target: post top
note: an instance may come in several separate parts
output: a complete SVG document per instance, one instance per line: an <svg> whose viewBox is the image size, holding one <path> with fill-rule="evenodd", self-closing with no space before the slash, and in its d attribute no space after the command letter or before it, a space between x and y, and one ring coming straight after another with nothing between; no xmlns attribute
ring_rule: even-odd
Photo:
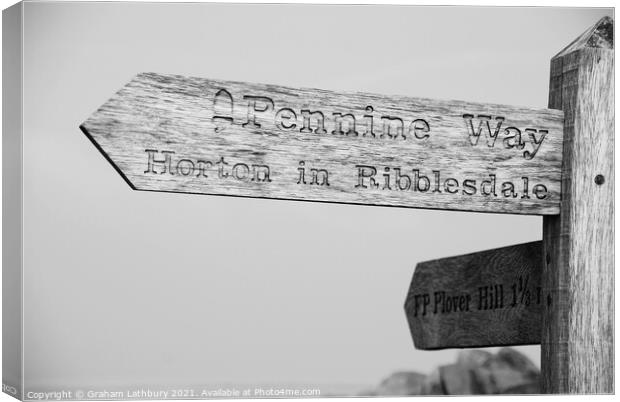
<svg viewBox="0 0 620 402"><path fill-rule="evenodd" d="M586 48L601 48L614 49L614 41L613 37L614 27L614 21L612 17L606 16L601 19L556 55L553 58L561 57L574 51Z"/></svg>

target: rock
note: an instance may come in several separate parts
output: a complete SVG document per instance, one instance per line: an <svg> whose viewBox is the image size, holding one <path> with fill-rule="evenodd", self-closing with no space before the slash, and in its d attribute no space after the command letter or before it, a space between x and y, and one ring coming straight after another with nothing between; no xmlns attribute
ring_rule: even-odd
<svg viewBox="0 0 620 402"><path fill-rule="evenodd" d="M515 390L522 389L526 389L534 393L539 392L540 376L540 372L536 367L526 356L511 348L503 348L495 355L489 355L487 359L482 359L483 355L471 356L463 356L458 359L464 369L468 368L472 369L477 383L479 384L481 393L486 394L515 393ZM470 364L477 359L481 363L477 367Z"/></svg>
<svg viewBox="0 0 620 402"><path fill-rule="evenodd" d="M422 395L464 395L487 394L533 394L540 393L540 371L526 356L512 348L502 348L495 355L483 350L463 350L457 355L456 363L437 367L428 376L415 372L397 372L383 380L375 390L363 393L367 396Z"/></svg>
<svg viewBox="0 0 620 402"><path fill-rule="evenodd" d="M500 349L496 356L499 359L504 361L513 368L525 374L528 374L536 377L540 375L540 373L538 369L531 360L521 353L512 348L505 347L505 348Z"/></svg>
<svg viewBox="0 0 620 402"><path fill-rule="evenodd" d="M409 395L421 395L422 385L426 377L425 375L415 372L397 372L384 379L373 393L380 396Z"/></svg>
<svg viewBox="0 0 620 402"><path fill-rule="evenodd" d="M463 350L459 352L456 363L460 365L465 367L472 368L478 367L483 365L494 356L491 353L486 351L474 349L468 350Z"/></svg>
<svg viewBox="0 0 620 402"><path fill-rule="evenodd" d="M431 372L426 378L422 386L421 393L423 395L446 395L446 392L444 388L442 383L441 378L440 368L437 368Z"/></svg>
<svg viewBox="0 0 620 402"><path fill-rule="evenodd" d="M483 393L482 385L479 383L473 369L465 367L459 363L440 367L439 370L443 389L447 395L474 395Z"/></svg>
<svg viewBox="0 0 620 402"><path fill-rule="evenodd" d="M533 393L540 393L540 372L532 362L524 355L511 348L503 348L498 353L488 364L488 369L492 374L495 387L495 393L500 393L513 392L509 390L525 386L530 387L538 386L538 391Z"/></svg>

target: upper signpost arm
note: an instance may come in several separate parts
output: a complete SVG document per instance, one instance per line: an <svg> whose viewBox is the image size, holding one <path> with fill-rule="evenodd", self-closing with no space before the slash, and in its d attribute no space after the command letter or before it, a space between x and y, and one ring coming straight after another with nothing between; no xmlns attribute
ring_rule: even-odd
<svg viewBox="0 0 620 402"><path fill-rule="evenodd" d="M550 393L613 393L614 369L613 327L614 214L614 75L613 18L605 17L574 41L551 60L549 107L563 110L565 115L560 215L544 217L543 224L543 284L548 295L543 310L541 357L541 367L543 375L543 391Z"/></svg>

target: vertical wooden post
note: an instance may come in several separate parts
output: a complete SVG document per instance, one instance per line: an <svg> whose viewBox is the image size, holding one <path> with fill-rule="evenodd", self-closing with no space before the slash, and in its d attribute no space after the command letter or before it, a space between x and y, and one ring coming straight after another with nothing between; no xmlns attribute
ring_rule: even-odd
<svg viewBox="0 0 620 402"><path fill-rule="evenodd" d="M562 201L559 216L545 217L543 221L543 252L544 260L543 285L548 296L544 307L541 343L542 390L548 393L613 393L614 371L613 323L614 317L614 198L614 75L613 18L605 17L558 54L551 61L549 108L562 109L565 113L562 179Z"/></svg>

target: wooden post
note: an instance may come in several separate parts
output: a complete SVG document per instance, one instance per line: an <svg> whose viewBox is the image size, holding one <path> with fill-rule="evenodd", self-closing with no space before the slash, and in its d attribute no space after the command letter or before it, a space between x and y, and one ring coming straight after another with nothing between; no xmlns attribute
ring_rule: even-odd
<svg viewBox="0 0 620 402"><path fill-rule="evenodd" d="M614 369L613 325L614 315L614 225L614 74L613 19L605 17L554 57L551 62L549 108L562 109L565 114L562 177L562 197L559 216L544 217L543 230L543 286L548 296L543 308L543 317L541 350L542 390L548 393L613 393Z"/></svg>

